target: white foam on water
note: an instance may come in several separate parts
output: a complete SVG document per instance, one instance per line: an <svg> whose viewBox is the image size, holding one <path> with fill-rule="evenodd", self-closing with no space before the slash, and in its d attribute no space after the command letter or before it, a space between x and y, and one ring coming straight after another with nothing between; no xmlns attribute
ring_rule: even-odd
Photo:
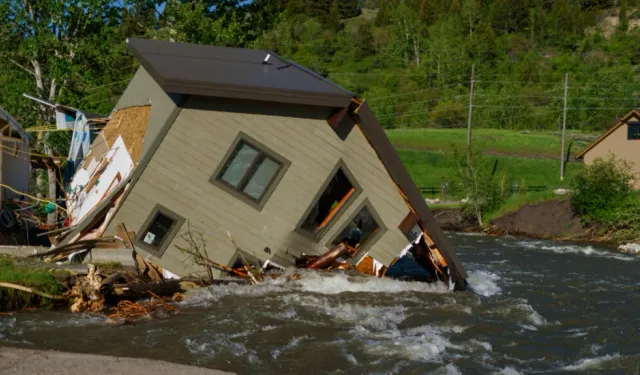
<svg viewBox="0 0 640 375"><path fill-rule="evenodd" d="M501 278L494 273L486 271L469 271L468 274L469 276L467 280L469 284L471 289L478 294L483 296L488 297L501 293L501 289L496 282Z"/></svg>
<svg viewBox="0 0 640 375"><path fill-rule="evenodd" d="M447 348L455 350L464 350L463 346L451 343L447 337L447 332L452 332L461 331L461 328L456 326L436 326L424 325L426 326L415 327L403 330L395 329L376 332L362 327L358 327L350 332L355 337L363 341L363 347L364 351L371 355L378 357L387 357L400 358L411 361L424 362L440 361Z"/></svg>
<svg viewBox="0 0 640 375"><path fill-rule="evenodd" d="M607 368L606 364L611 361L619 359L621 357L617 354L612 355L608 355L592 358L585 358L578 361L577 363L563 367L562 370L569 371L580 371L590 369L603 368Z"/></svg>
<svg viewBox="0 0 640 375"><path fill-rule="evenodd" d="M496 375L521 375L523 374L512 367L507 366L499 371L493 373Z"/></svg>
<svg viewBox="0 0 640 375"><path fill-rule="evenodd" d="M462 372L453 364L447 364L447 365L436 370L433 374L440 375L462 375Z"/></svg>
<svg viewBox="0 0 640 375"><path fill-rule="evenodd" d="M278 348L275 349L271 351L271 356L273 359L277 359L280 354L284 351L291 349L297 346L302 340L309 339L309 337L305 335L306 336L296 337L292 338L285 346Z"/></svg>
<svg viewBox="0 0 640 375"><path fill-rule="evenodd" d="M623 261L633 261L637 259L637 257L596 249L591 246L586 246L569 244L565 245L551 245L547 242L539 241L519 241L517 244L523 247L531 249L537 249L549 251L559 254L575 254L596 257L615 259Z"/></svg>
<svg viewBox="0 0 640 375"><path fill-rule="evenodd" d="M384 278L351 276L341 273L327 275L312 271L297 270L301 276L299 280L287 281L285 277L271 279L256 285L245 285L235 284L211 286L202 290L198 289L187 293L184 304L191 305L207 304L211 302L215 302L226 296L237 296L262 297L266 295L291 292L303 292L330 295L335 295L348 292L359 293L401 293L412 292L436 294L452 293L444 283L436 283L432 284L417 282L408 282Z"/></svg>

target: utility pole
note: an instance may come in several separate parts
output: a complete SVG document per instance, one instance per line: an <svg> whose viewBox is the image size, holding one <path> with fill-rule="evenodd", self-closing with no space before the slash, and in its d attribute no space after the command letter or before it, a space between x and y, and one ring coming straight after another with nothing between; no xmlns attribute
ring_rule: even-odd
<svg viewBox="0 0 640 375"><path fill-rule="evenodd" d="M564 179L565 157L565 135L566 125L567 103L568 81L568 73L565 73L564 90L564 96L563 117L562 132L561 151L561 155L560 162L561 160L560 173L560 180L563 181Z"/></svg>
<svg viewBox="0 0 640 375"><path fill-rule="evenodd" d="M475 64L472 64L472 68L470 86L469 102L468 119L467 145L467 174L469 175L471 163L471 130L472 120L473 96L475 76Z"/></svg>

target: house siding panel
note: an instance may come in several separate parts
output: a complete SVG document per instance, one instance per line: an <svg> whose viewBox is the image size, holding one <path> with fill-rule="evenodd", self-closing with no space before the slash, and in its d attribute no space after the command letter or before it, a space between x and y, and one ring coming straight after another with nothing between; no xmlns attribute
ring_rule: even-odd
<svg viewBox="0 0 640 375"><path fill-rule="evenodd" d="M18 144L15 156L10 150L17 146L13 143L7 142L0 142L0 144L5 148L0 152L3 152L1 164L2 168L2 183L7 185L20 192L28 193L29 191L30 163L28 159L29 146L22 144ZM6 200L16 196L17 194L7 189L3 189L3 196Z"/></svg>
<svg viewBox="0 0 640 375"><path fill-rule="evenodd" d="M590 165L598 158L607 158L610 153L614 154L617 158L626 160L633 163L633 171L640 174L640 140L628 140L628 122L638 121L638 118L632 117L627 123L623 124L601 141L584 155L584 161L586 165ZM640 189L640 180L635 183L635 189Z"/></svg>
<svg viewBox="0 0 640 375"><path fill-rule="evenodd" d="M227 233L231 234L240 249L263 259L269 256L262 252L267 246L281 258L293 260L288 254L319 254L327 250L323 245L335 237L360 204L367 198L380 216L387 231L370 249L371 255L388 265L408 242L397 227L409 212L408 207L374 151L358 127L354 128L345 141L341 141L325 120L330 116L327 111L318 108L242 102L228 99L209 99L192 97L188 101L120 210L114 222L125 221L129 230L138 231L157 202L189 220L192 230L203 232L212 259L225 263L230 261L235 251ZM208 181L240 131L244 132L291 161L291 165L263 208L260 212ZM295 228L316 195L318 190L341 158L364 190L318 243L295 232ZM183 256L174 246L185 246L178 235L160 260L149 257L173 272L182 273L186 271ZM181 230L186 230L186 222Z"/></svg>

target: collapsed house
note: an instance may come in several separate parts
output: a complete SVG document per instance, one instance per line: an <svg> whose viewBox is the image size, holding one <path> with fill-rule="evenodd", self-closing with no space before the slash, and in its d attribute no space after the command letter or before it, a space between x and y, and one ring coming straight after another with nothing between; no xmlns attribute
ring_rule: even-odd
<svg viewBox="0 0 640 375"><path fill-rule="evenodd" d="M303 67L270 52L136 39L129 39L128 46L141 65L116 105L110 120L95 140L75 175L69 189L67 230L55 239L56 247L116 234L120 222L125 225L137 250L148 260L182 277L198 270L181 250L197 232L208 243L208 256L230 267L245 259L282 267L290 266L300 254L319 255L346 243L351 250L348 262L362 272L381 277L400 256L410 253L428 263L437 277L460 289L465 288L467 275L447 237L442 232L366 101Z"/></svg>

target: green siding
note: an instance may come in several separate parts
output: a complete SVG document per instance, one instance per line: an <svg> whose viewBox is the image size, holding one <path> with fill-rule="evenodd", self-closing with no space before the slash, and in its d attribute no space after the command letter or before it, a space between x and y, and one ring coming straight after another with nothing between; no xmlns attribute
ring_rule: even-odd
<svg viewBox="0 0 640 375"><path fill-rule="evenodd" d="M204 233L210 255L214 260L224 263L230 262L235 250L228 237L229 231L241 249L262 259L269 257L262 251L267 246L282 260L293 260L288 254L320 254L327 250L323 245L334 237L365 199L369 200L388 230L371 248L370 254L387 265L406 245L407 241L397 227L408 213L409 209L377 156L359 129L355 127L345 141L340 140L325 120L329 115L311 107L270 105L253 102L198 98L189 99L112 223L125 222L129 230L138 231L157 202L189 220L192 229ZM240 131L244 132L291 161L291 165L261 211L247 204L208 181ZM294 231L319 188L334 168L340 158L344 161L363 191L318 243ZM184 245L178 235L160 260L147 253L149 259L181 275L190 271L175 245Z"/></svg>

